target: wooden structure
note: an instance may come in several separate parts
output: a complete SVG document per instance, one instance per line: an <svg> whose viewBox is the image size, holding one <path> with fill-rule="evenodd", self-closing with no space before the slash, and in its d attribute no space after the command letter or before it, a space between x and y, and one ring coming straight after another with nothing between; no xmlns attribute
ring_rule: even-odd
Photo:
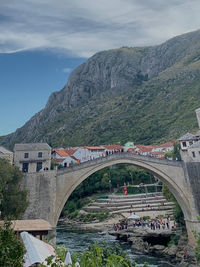
<svg viewBox="0 0 200 267"><path fill-rule="evenodd" d="M35 219L31 220L13 220L11 221L11 225L13 229L16 233L27 232L31 234L36 237L40 238L41 241L42 239L42 237L48 234L48 231L52 230L52 227L49 222L46 221L42 219ZM4 223L2 220L0 223L1 227Z"/></svg>

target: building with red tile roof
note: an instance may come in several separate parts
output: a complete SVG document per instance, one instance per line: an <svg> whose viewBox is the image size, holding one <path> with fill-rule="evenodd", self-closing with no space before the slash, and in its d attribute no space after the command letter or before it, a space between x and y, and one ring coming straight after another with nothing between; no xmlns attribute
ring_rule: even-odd
<svg viewBox="0 0 200 267"><path fill-rule="evenodd" d="M122 150L123 148L123 146L119 145L103 145L103 147L107 150Z"/></svg>
<svg viewBox="0 0 200 267"><path fill-rule="evenodd" d="M75 157L70 155L66 149L61 148L57 148L52 151L52 161L58 163L63 167L68 167L73 164L77 164L77 159Z"/></svg>

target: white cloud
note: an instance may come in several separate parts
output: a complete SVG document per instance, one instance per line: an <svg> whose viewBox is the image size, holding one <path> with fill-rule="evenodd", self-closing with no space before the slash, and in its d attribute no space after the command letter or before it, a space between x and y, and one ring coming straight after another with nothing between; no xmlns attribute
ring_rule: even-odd
<svg viewBox="0 0 200 267"><path fill-rule="evenodd" d="M140 46L158 44L176 35L200 28L200 15L199 17L200 4L199 0L142 0L103 0L99 1L87 0L57 0L24 0L18 1L12 0L8 0L1 4L0 15L0 52L5 53L30 49L46 49L61 50L79 57L88 57L98 51L108 49L124 46Z"/></svg>

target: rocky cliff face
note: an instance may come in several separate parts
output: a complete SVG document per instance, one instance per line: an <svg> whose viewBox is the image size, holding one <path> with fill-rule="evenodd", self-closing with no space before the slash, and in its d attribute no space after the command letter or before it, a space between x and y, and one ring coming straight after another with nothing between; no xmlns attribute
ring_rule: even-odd
<svg viewBox="0 0 200 267"><path fill-rule="evenodd" d="M198 102L187 98L194 94L199 94L200 47L200 31L197 31L176 37L160 45L151 47L139 48L123 48L100 52L96 54L85 63L79 66L70 76L67 84L61 91L53 93L50 97L44 109L39 112L33 117L21 128L14 133L7 136L1 143L11 148L15 142L28 142L45 141L49 142L53 145L75 145L111 142L115 142L119 140L123 142L129 139L139 142L147 143L163 138L175 137L179 132L185 130L185 125L178 122L181 126L180 129L174 129L174 119L180 120L176 117L175 118L172 110L180 111L185 106L187 101L194 105L186 111L186 117L193 118L191 123L186 123L188 127L196 128L195 115L191 112L199 106ZM156 132L156 126L159 133L150 137L143 131L149 127L153 128L151 132ZM162 125L162 120L161 115L164 115L167 124L167 128ZM194 86L190 91L191 95L188 95L188 89ZM157 114L161 107L162 114ZM137 128L142 131L143 138ZM166 131L160 130L162 126ZM153 124L148 125L151 120ZM168 112L166 104L168 104Z"/></svg>

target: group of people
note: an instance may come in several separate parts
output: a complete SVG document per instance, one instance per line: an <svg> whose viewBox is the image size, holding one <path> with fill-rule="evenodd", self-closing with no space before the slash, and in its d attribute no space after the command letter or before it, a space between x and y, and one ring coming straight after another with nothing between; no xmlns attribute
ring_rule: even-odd
<svg viewBox="0 0 200 267"><path fill-rule="evenodd" d="M161 229L165 230L163 229L169 229L171 228L170 223L170 218L168 217L165 219L160 219L148 220L143 223L142 224L143 227L146 227L144 226L151 228L151 230Z"/></svg>
<svg viewBox="0 0 200 267"><path fill-rule="evenodd" d="M126 229L129 227L134 227L132 228L140 227L144 228L147 227L151 229L152 230L158 230L163 229L161 230L170 229L171 227L170 222L170 218L169 216L165 219L161 219L163 218L158 219L144 220L134 220L133 222L129 222L129 224L127 220L126 220L119 223L113 225L114 232L115 231Z"/></svg>
<svg viewBox="0 0 200 267"><path fill-rule="evenodd" d="M122 221L118 223L113 225L114 232L115 231L126 229L128 228L128 221L126 220L124 221Z"/></svg>

